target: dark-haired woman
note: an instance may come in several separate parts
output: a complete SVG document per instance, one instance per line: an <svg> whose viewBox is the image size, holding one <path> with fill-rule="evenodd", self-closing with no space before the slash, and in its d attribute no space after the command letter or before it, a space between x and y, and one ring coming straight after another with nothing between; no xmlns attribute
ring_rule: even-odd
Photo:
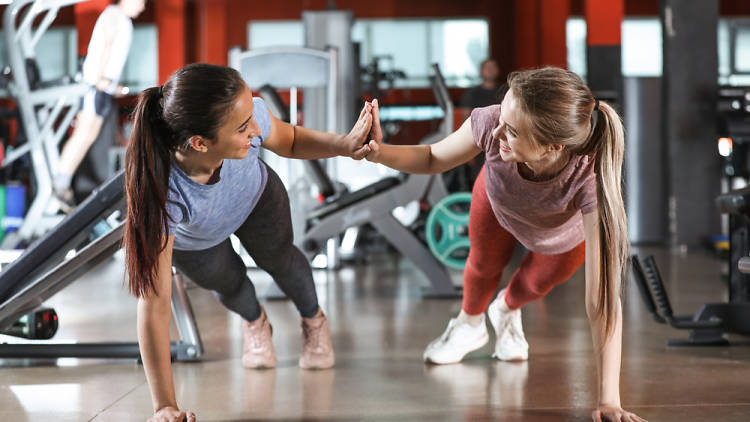
<svg viewBox="0 0 750 422"><path fill-rule="evenodd" d="M243 318L244 344L242 362L246 368L271 368L276 364L269 320L258 301L242 260L230 246L229 235L235 234L260 268L269 273L301 313L304 339L299 365L306 369L320 369L332 367L335 360L328 323L318 304L309 262L293 244L288 194L278 176L258 158L259 148L264 147L281 156L302 159L322 158L343 155L359 159L367 153L364 145L372 123L371 105L366 104L351 132L345 135L335 135L289 125L273 117L262 100L255 98L236 70L207 64L193 64L177 70L163 86L147 89L141 93L134 114L134 126L126 157L127 220L124 239L130 290L138 299L138 339L155 412L152 421L194 420L195 414L178 410L171 371L169 334L172 264L199 286L212 290L223 305Z"/></svg>

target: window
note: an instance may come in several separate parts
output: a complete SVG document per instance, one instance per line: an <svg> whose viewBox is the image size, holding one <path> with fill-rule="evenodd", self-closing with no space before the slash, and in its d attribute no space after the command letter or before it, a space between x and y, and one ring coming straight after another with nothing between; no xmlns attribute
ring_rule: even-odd
<svg viewBox="0 0 750 422"><path fill-rule="evenodd" d="M662 64L663 66L661 24L659 19L654 18L644 19L625 19L622 25L622 74L626 77L657 77L662 75Z"/></svg>
<svg viewBox="0 0 750 422"><path fill-rule="evenodd" d="M68 75L72 76L79 72L79 61L77 55L77 30L73 27L53 27L44 33L36 48L36 58L42 80L53 80ZM157 84L158 70L157 32L156 25L150 25L137 25L134 29L132 44L121 78L121 83L128 86L134 93ZM8 66L7 51L4 37L0 45L0 66Z"/></svg>
<svg viewBox="0 0 750 422"><path fill-rule="evenodd" d="M623 76L662 76L662 59L661 26L659 19L655 18L644 19L626 19L622 24L622 53L621 60ZM585 19L578 17L568 19L566 27L567 63L569 69L586 78L587 59L586 54L586 35L587 31Z"/></svg>
<svg viewBox="0 0 750 422"><path fill-rule="evenodd" d="M67 28L52 28L44 33L36 49L36 57L42 80L47 80L56 79L68 75L75 75L78 66L76 54L77 46L77 33L75 28L69 27Z"/></svg>
<svg viewBox="0 0 750 422"><path fill-rule="evenodd" d="M130 51L123 70L120 83L129 87L131 93L138 92L158 84L158 32L156 26L152 24L134 26L133 38Z"/></svg>
<svg viewBox="0 0 750 422"><path fill-rule="evenodd" d="M447 83L453 86L468 86L479 82L479 65L489 54L489 26L485 19L358 19L353 25L351 35L353 41L360 43L360 64L365 67L375 59L383 60L387 63L386 70L396 69L405 72L406 78L395 81L395 87L429 87L430 65L435 62L439 63ZM259 21L248 23L248 45L250 49L277 46L304 46L304 28L301 21Z"/></svg>
<svg viewBox="0 0 750 422"><path fill-rule="evenodd" d="M304 29L301 21L257 21L248 25L248 46L253 49L260 48L283 46L292 46L299 47L304 45Z"/></svg>
<svg viewBox="0 0 750 422"><path fill-rule="evenodd" d="M719 83L726 85L750 85L750 19L745 18L720 19L719 26L718 50L719 58Z"/></svg>
<svg viewBox="0 0 750 422"><path fill-rule="evenodd" d="M587 62L586 41L587 27L584 19L580 18L569 18L566 23L566 36L567 58L567 63L568 69L576 73L586 80L587 74Z"/></svg>
<svg viewBox="0 0 750 422"><path fill-rule="evenodd" d="M76 73L78 64L76 55L77 43L77 33L75 27L55 27L48 30L43 34L36 48L36 59L40 72L40 76L42 80L53 80L68 75L73 75ZM0 32L0 66L3 67L9 65L7 48L4 34Z"/></svg>
<svg viewBox="0 0 750 422"><path fill-rule="evenodd" d="M746 27L742 28L738 28L735 34L735 48L733 53L735 60L735 70L744 73L750 73L750 27Z"/></svg>
<svg viewBox="0 0 750 422"><path fill-rule="evenodd" d="M622 25L622 75L627 76L662 76L662 42L661 23L658 18L626 18ZM732 18L730 19L720 19L718 23L717 44L719 84L734 85L750 85L750 18ZM568 20L566 27L567 61L569 69L586 78L586 24L584 18L574 17Z"/></svg>

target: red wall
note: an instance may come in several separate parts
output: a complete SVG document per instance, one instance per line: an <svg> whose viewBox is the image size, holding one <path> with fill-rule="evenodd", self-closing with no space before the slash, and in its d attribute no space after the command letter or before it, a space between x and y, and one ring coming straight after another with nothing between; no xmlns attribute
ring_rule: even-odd
<svg viewBox="0 0 750 422"><path fill-rule="evenodd" d="M659 15L659 0L625 0L625 16L637 16L641 15L648 16L655 16ZM719 0L720 11L720 15L725 16L735 16L750 15L750 1L746 0ZM572 15L583 15L583 3L587 0L571 0Z"/></svg>
<svg viewBox="0 0 750 422"><path fill-rule="evenodd" d="M621 29L624 12L624 0L615 0L604 2L597 0L586 0L584 10L587 22L587 45L594 45L598 46L607 45L621 45Z"/></svg>
<svg viewBox="0 0 750 422"><path fill-rule="evenodd" d="M186 33L186 0L159 0L155 7L154 13L155 19L158 29L158 50L159 54L158 63L158 83L163 84L173 72L186 64L188 39Z"/></svg>
<svg viewBox="0 0 750 422"><path fill-rule="evenodd" d="M570 14L570 0L557 0L552 2L543 0L515 0L513 11L514 20L510 36L516 46L514 60L510 65L511 69L531 68L546 65L566 66L565 23Z"/></svg>

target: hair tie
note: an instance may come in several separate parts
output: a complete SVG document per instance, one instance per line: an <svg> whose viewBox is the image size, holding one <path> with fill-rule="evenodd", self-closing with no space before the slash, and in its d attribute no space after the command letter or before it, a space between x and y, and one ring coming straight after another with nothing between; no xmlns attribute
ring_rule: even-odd
<svg viewBox="0 0 750 422"><path fill-rule="evenodd" d="M591 114L591 133L593 134L595 128L598 122L599 108L599 100L595 98L595 105Z"/></svg>
<svg viewBox="0 0 750 422"><path fill-rule="evenodd" d="M158 95L159 97L163 97L163 85L160 85L158 88Z"/></svg>

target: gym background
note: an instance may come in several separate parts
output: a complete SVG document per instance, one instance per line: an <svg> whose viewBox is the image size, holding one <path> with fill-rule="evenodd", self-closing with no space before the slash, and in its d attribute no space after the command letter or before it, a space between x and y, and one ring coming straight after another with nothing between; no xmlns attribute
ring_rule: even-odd
<svg viewBox="0 0 750 422"><path fill-rule="evenodd" d="M97 142L76 179L77 201L82 201L117 169L130 128L130 116L139 90L164 83L175 70L195 61L229 66L229 50L305 45L303 12L328 10L351 11L357 74L351 104L378 97L388 143L415 144L441 130L445 111L451 111L453 129L462 123L461 99L467 89L480 83L480 62L494 57L502 83L509 72L552 64L578 72L589 84L596 96L616 104L626 124L625 201L630 235L638 257L626 288L623 399L648 420L747 420L750 414L750 192L743 190L750 176L750 3L747 0L147 0L145 12L137 18L130 56L121 83L130 87L131 95L117 99L119 109L102 132L109 143ZM358 243L336 259L335 269L315 270L321 302L334 320L334 342L342 346L342 362L349 362L336 372L302 376L285 366L257 378L243 376L236 361L241 340L235 329L237 318L217 306L210 293L189 288L206 348L200 365L179 368L182 402L196 403L210 419L587 420L596 392L582 389L582 398L565 388L595 371L585 352L591 347L583 312L569 311L569 305L583 302L581 273L528 311L528 334L540 366L490 366L481 358L455 367L423 369L417 358L444 315L460 308L460 300L427 300L416 284L429 284L419 264L414 265L382 238L382 234L367 226L358 234ZM15 350L2 355L4 343L16 344L16 337L0 335L0 414L9 420L36 420L50 415L70 417L71 420L143 420L150 407L141 367L123 367L121 361L97 355L98 360L37 355L19 358ZM122 268L109 261L50 300L62 320L55 338L103 342L134 339L134 301L122 289ZM62 8L41 40L35 58L43 81L77 73L97 18L110 1L92 0ZM0 137L6 151L24 140L13 97L0 86ZM471 189L471 172L447 174L442 178L451 192ZM437 63L447 86L451 107L440 107L431 65ZM409 227L425 243L428 207L422 204ZM296 118L305 123L305 94L277 91L285 107L295 102L301 108ZM4 182L17 181L34 190L23 168L7 170ZM423 395L393 384L393 379L430 383ZM356 191L374 181L373 176L331 189ZM279 319L283 332L296 329L297 321ZM7 67L5 39L0 44L0 66ZM285 302L271 302L277 314L290 306ZM203 388L223 388L221 401ZM295 340L281 340L287 349L299 348ZM263 275L253 273L259 285L271 284ZM401 355L414 361L377 361ZM461 275L455 269L447 270L456 285ZM676 344L711 345L705 348L679 348ZM564 358L567 369L549 363ZM334 267L322 258L317 268Z"/></svg>

